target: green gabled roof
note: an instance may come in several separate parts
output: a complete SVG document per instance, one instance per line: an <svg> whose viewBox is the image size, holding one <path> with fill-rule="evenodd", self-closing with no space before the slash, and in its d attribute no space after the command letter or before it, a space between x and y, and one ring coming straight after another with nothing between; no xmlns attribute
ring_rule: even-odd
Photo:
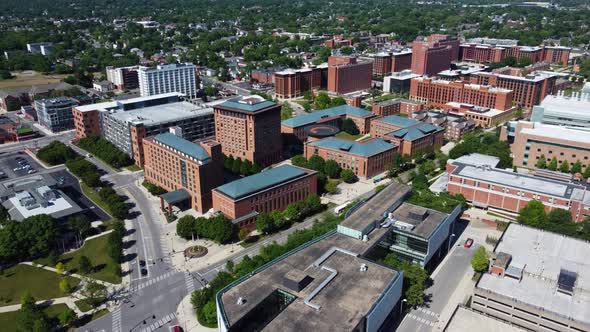
<svg viewBox="0 0 590 332"><path fill-rule="evenodd" d="M374 114L364 109L352 106L346 105L339 106L314 112L303 115L298 116L282 121L281 124L290 127L298 127L314 123L320 120L325 117L330 117L341 116L345 114L358 117L364 117Z"/></svg>
<svg viewBox="0 0 590 332"><path fill-rule="evenodd" d="M240 102L243 98L235 98L224 102L218 105L222 107L236 109L249 112L254 112L276 105L276 103L272 101L262 101L250 104L251 103L244 103ZM244 97L245 99L249 97Z"/></svg>
<svg viewBox="0 0 590 332"><path fill-rule="evenodd" d="M162 144L170 147L178 151L194 158L200 161L206 161L210 159L209 155L205 149L199 145L191 142L187 140L181 138L171 133L162 133L164 134L159 134L154 137L154 140Z"/></svg>
<svg viewBox="0 0 590 332"><path fill-rule="evenodd" d="M289 165L283 165L257 174L246 177L240 179L223 185L214 189L234 199L238 199L262 190L296 178L301 177L307 174L305 171L300 168Z"/></svg>
<svg viewBox="0 0 590 332"><path fill-rule="evenodd" d="M390 133L389 135L399 138L402 138L408 140L415 140L423 137L432 133L444 130L441 128L433 125L429 123L424 123L415 127L399 129Z"/></svg>
<svg viewBox="0 0 590 332"><path fill-rule="evenodd" d="M379 121L394 125L396 126L403 127L403 128L413 126L419 123L420 123L420 121L399 116L395 115L391 116L388 116L381 119L379 119Z"/></svg>
<svg viewBox="0 0 590 332"><path fill-rule="evenodd" d="M394 148L396 146L382 139L374 139L362 142L350 141L334 137L329 137L324 139L319 140L308 143L311 146L316 146L345 152L366 157L378 154Z"/></svg>

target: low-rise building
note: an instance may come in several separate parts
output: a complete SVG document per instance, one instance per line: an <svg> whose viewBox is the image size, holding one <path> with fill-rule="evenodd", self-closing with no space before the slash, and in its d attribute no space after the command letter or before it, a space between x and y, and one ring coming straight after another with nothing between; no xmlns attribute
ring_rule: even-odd
<svg viewBox="0 0 590 332"><path fill-rule="evenodd" d="M327 64L322 64L317 66L298 69L287 69L278 71L273 74L275 87L275 97L283 99L288 99L303 96L306 92L310 92L315 89L327 89L328 75L328 68Z"/></svg>
<svg viewBox="0 0 590 332"><path fill-rule="evenodd" d="M169 204L168 208L183 201L188 201L190 207L202 213L206 212L213 207L211 190L223 184L223 161L220 144L213 141L202 141L198 143L193 143L171 133L163 133L152 137L144 138L143 143L144 155L145 159L144 166L144 175L146 181L163 188L169 192L161 196L162 211L166 208L165 203Z"/></svg>
<svg viewBox="0 0 590 332"><path fill-rule="evenodd" d="M590 247L588 242L514 223L510 223L494 249L488 272L483 274L475 286L471 303L473 309L527 330L538 331L578 332L590 330L590 299L587 293L590 282L590 265L587 258Z"/></svg>
<svg viewBox="0 0 590 332"><path fill-rule="evenodd" d="M317 172L310 170L289 165L282 165L223 185L213 189L212 193L214 210L221 212L235 224L250 229L254 229L256 216L260 213L269 213L273 211L285 209L289 204L304 200L311 194L317 194Z"/></svg>
<svg viewBox="0 0 590 332"><path fill-rule="evenodd" d="M590 216L590 197L585 184L572 180L572 176L554 172L542 171L531 174L516 173L511 170L496 168L500 160L494 157L472 154L448 162L446 167L447 177L446 190L452 194L462 194L466 200L476 207L502 211L509 214L517 214L530 200L537 200L543 203L548 211L555 209L569 210L573 221L580 222Z"/></svg>
<svg viewBox="0 0 590 332"><path fill-rule="evenodd" d="M558 168L565 162L570 163L569 168L579 161L584 169L590 165L590 132L586 130L581 130L565 127L525 121L510 122L507 127L503 129L504 133L511 131L504 136L511 135L511 150L513 157L513 162L515 166L530 168L535 168L539 159L544 155L547 164L555 157L558 162Z"/></svg>
<svg viewBox="0 0 590 332"><path fill-rule="evenodd" d="M403 155L414 155L425 152L432 151L438 147L442 146L444 137L444 129L433 125L429 123L423 123L417 120L394 115L389 117L378 118L371 121L371 136L377 138L382 138L391 142L399 147L399 153Z"/></svg>
<svg viewBox="0 0 590 332"><path fill-rule="evenodd" d="M66 97L58 97L56 98L35 100L35 107L39 124L53 132L58 132L75 128L74 127L74 121L72 109L78 105L78 101L72 98Z"/></svg>
<svg viewBox="0 0 590 332"><path fill-rule="evenodd" d="M304 143L304 156L309 160L313 155L317 155L326 160L335 160L341 168L352 170L358 177L366 179L382 173L386 171L388 166L392 163L394 156L398 150L397 146L382 139L372 139L361 142L354 141L350 141L334 137L330 137L322 139Z"/></svg>
<svg viewBox="0 0 590 332"><path fill-rule="evenodd" d="M447 125L446 123L444 138L450 141L460 141L464 136L466 134L474 130L476 126L475 122L470 119L466 119L462 117L455 117L451 120L448 120ZM446 118L449 119L449 117Z"/></svg>
<svg viewBox="0 0 590 332"><path fill-rule="evenodd" d="M501 110L467 104L453 102L449 102L444 106L444 111L451 114L462 116L473 121L478 126L485 128L494 127L505 123L514 118L517 110L515 107L505 110Z"/></svg>
<svg viewBox="0 0 590 332"><path fill-rule="evenodd" d="M424 104L406 99L396 98L373 104L372 108L372 112L380 116L386 116L404 114L409 116L414 113L420 111L424 109Z"/></svg>
<svg viewBox="0 0 590 332"><path fill-rule="evenodd" d="M422 77L418 74L414 74L410 69L398 72L394 72L390 75L384 77L383 82L383 91L386 93L399 93L397 94L405 93L410 91L411 83L412 78Z"/></svg>
<svg viewBox="0 0 590 332"><path fill-rule="evenodd" d="M369 132L370 128L370 120L376 116L376 115L364 109L347 105L339 106L310 113L294 117L281 122L281 132L287 142L304 142L307 138L307 128L316 124L325 124L340 128L343 120L348 119L352 119L355 123L361 134L365 134Z"/></svg>
<svg viewBox="0 0 590 332"><path fill-rule="evenodd" d="M572 96L565 96L562 90L556 95L549 95L545 97L539 105L533 107L531 118L531 122L541 122L545 124L564 126L571 127L590 128L590 93L574 92Z"/></svg>

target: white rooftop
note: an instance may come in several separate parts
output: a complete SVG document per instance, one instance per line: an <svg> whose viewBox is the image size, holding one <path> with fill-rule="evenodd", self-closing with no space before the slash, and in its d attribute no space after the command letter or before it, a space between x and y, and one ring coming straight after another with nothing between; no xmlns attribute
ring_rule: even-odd
<svg viewBox="0 0 590 332"><path fill-rule="evenodd" d="M185 119L201 115L213 114L213 108L209 107L204 107L200 105L196 105L186 101L182 101L180 102L176 102L148 107L127 111L116 111L113 113L109 114L109 116L120 121L136 123L142 123L148 125L154 125L159 123Z"/></svg>
<svg viewBox="0 0 590 332"><path fill-rule="evenodd" d="M538 123L534 123L534 128L525 128L521 129L520 133L529 135L533 135L541 137L550 138L559 140L563 141L564 140L573 142L575 144L590 144L590 132L583 130L579 130L560 126Z"/></svg>
<svg viewBox="0 0 590 332"><path fill-rule="evenodd" d="M465 307L459 306L453 315L449 323L444 331L453 332L475 331L480 332L525 332L526 330L517 327L501 320L478 313Z"/></svg>
<svg viewBox="0 0 590 332"><path fill-rule="evenodd" d="M519 265L524 265L523 277L521 281L512 278L500 277L485 273L477 284L478 288L491 291L516 300L520 302L582 322L590 325L590 262L587 257L590 250L590 243L561 235L523 226L515 223L511 223L495 249L495 253L504 252L512 255L512 262ZM562 268L577 273L577 278L572 296L557 292L557 279Z"/></svg>
<svg viewBox="0 0 590 332"><path fill-rule="evenodd" d="M98 110L106 110L118 107L118 105L123 105L130 104L163 98L176 96L181 97L185 95L178 92L171 92L169 93L160 94L149 96L139 97L123 100L104 102L86 105L78 106L75 107L78 111L83 112Z"/></svg>
<svg viewBox="0 0 590 332"><path fill-rule="evenodd" d="M9 199L12 204L24 218L33 216L43 214L51 215L65 210L73 207L63 196L59 196L57 199L49 201L49 205L46 207L39 206L30 210L21 205L19 201L19 197L32 197L27 191L25 196L21 193L17 193L17 195Z"/></svg>
<svg viewBox="0 0 590 332"><path fill-rule="evenodd" d="M492 167L496 167L500 161L498 157L476 153L473 153L468 155L464 155L454 160L454 161L475 166L482 166L486 165Z"/></svg>
<svg viewBox="0 0 590 332"><path fill-rule="evenodd" d="M546 96L538 107L542 107L545 115L567 117L565 118L577 117L575 118L581 117L590 119L590 94L580 93L580 97L570 97L559 95L550 95Z"/></svg>

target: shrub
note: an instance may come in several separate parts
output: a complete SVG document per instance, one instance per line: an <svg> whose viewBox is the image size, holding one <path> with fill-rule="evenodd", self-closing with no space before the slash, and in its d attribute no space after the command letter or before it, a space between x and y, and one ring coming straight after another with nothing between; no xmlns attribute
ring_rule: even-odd
<svg viewBox="0 0 590 332"><path fill-rule="evenodd" d="M157 196L167 193L167 191L161 187L153 184L149 182L145 181L142 184L152 195Z"/></svg>
<svg viewBox="0 0 590 332"><path fill-rule="evenodd" d="M59 141L53 141L48 145L39 149L37 152L37 157L41 160L45 162L50 165L56 165L65 163L67 160L74 159L78 156L75 151L63 143Z"/></svg>

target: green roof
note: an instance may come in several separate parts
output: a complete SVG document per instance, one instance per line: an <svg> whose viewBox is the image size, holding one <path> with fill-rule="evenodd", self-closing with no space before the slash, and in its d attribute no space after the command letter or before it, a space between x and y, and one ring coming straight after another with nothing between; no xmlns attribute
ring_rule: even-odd
<svg viewBox="0 0 590 332"><path fill-rule="evenodd" d="M206 161L210 159L209 155L205 149L199 145L191 142L187 140L181 138L171 133L165 133L154 136L154 140L162 144L170 147L178 151L194 158L200 161Z"/></svg>
<svg viewBox="0 0 590 332"><path fill-rule="evenodd" d="M304 176L306 172L300 168L289 165L283 165L257 174L246 177L240 179L223 185L215 189L234 199L238 199L262 190L279 184L296 178Z"/></svg>
<svg viewBox="0 0 590 332"><path fill-rule="evenodd" d="M282 121L282 125L289 127L298 127L314 123L322 119L323 118L340 116L345 115L349 115L359 117L364 117L374 114L364 109L347 105L339 106L314 112L303 115L298 116Z"/></svg>
<svg viewBox="0 0 590 332"><path fill-rule="evenodd" d="M379 119L379 121L405 128L405 127L409 127L417 124L421 122L420 121L399 116L395 115L391 116L388 116L381 119Z"/></svg>
<svg viewBox="0 0 590 332"><path fill-rule="evenodd" d="M402 138L406 140L415 140L423 137L432 133L437 132L442 130L442 128L433 125L429 123L424 123L415 127L399 129L388 134L389 135L399 138Z"/></svg>
<svg viewBox="0 0 590 332"><path fill-rule="evenodd" d="M344 139L333 137L329 137L324 139L319 140L308 143L311 146L315 146L342 151L356 155L367 157L381 153L395 148L396 146L382 139L372 139L364 142L350 141Z"/></svg>
<svg viewBox="0 0 590 332"><path fill-rule="evenodd" d="M184 189L178 189L178 190L162 194L162 195L159 196L166 202L169 204L176 204L183 201L190 199L190 194Z"/></svg>
<svg viewBox="0 0 590 332"><path fill-rule="evenodd" d="M277 105L275 102L271 101L264 100L257 102L253 103L249 103L239 102L251 97L254 98L263 98L256 96L245 96L247 97L242 97L231 99L220 104L220 107L236 109L249 112L254 112L270 107Z"/></svg>

